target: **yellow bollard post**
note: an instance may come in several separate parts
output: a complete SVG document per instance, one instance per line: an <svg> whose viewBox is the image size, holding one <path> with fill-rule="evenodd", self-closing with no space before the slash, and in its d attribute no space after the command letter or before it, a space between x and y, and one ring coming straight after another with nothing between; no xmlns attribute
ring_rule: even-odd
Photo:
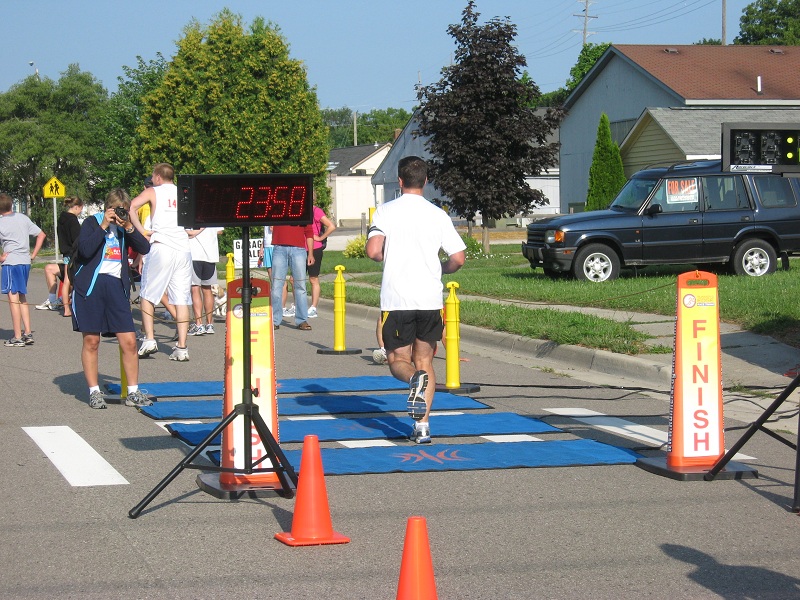
<svg viewBox="0 0 800 600"><path fill-rule="evenodd" d="M331 349L318 349L317 354L360 354L362 349L347 349L345 342L345 329L346 297L345 280L343 276L345 269L344 265L338 265L334 267L337 273L334 283L334 347Z"/></svg>
<svg viewBox="0 0 800 600"><path fill-rule="evenodd" d="M456 290L460 285L455 282L448 282L447 287L450 291L445 303L445 339L446 361L446 388L460 388L460 302L456 295Z"/></svg>
<svg viewBox="0 0 800 600"><path fill-rule="evenodd" d="M368 219L369 217L368 225L370 225L371 226L374 214L376 210L376 207L371 207L369 208Z"/></svg>
<svg viewBox="0 0 800 600"><path fill-rule="evenodd" d="M346 346L345 341L346 336L345 327L346 297L345 280L343 276L345 269L344 265L338 265L334 268L337 273L334 283L334 351L344 351Z"/></svg>
<svg viewBox="0 0 800 600"><path fill-rule="evenodd" d="M235 279L235 272L234 253L227 253L226 274L226 285Z"/></svg>

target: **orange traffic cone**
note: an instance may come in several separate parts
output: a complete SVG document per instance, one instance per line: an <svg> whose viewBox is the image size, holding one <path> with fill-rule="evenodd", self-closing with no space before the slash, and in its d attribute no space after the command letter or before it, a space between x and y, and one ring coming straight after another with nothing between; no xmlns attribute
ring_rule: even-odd
<svg viewBox="0 0 800 600"><path fill-rule="evenodd" d="M318 438L316 435L307 435L304 439L300 470L298 477L297 494L291 532L275 533L275 538L289 546L300 546L348 543L351 539L333 531L328 502Z"/></svg>
<svg viewBox="0 0 800 600"><path fill-rule="evenodd" d="M397 600L434 600L438 598L436 590L432 560L430 553L428 536L425 517L413 516L408 519L397 594Z"/></svg>

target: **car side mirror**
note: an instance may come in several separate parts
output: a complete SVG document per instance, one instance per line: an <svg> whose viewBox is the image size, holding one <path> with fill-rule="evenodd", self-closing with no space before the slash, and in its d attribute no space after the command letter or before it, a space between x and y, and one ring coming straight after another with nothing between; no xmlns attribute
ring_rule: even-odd
<svg viewBox="0 0 800 600"><path fill-rule="evenodd" d="M650 216L664 212L660 203L656 203L649 205L645 211L646 215Z"/></svg>

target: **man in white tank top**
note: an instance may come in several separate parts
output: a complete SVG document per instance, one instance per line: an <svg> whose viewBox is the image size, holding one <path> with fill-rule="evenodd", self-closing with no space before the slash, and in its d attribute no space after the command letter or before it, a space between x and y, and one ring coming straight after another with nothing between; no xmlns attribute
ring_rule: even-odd
<svg viewBox="0 0 800 600"><path fill-rule="evenodd" d="M137 210L149 202L151 215L150 236L151 249L142 271L140 302L145 337L138 351L139 357L146 357L157 352L158 348L154 335L154 316L155 306L166 292L170 303L176 307L178 342L169 358L178 361L188 361L187 334L190 316L192 267L189 237L200 231L188 232L177 224L177 187L174 183L174 168L165 162L154 166L152 175L153 187L147 188L131 202L130 221L145 236L146 232L138 218Z"/></svg>

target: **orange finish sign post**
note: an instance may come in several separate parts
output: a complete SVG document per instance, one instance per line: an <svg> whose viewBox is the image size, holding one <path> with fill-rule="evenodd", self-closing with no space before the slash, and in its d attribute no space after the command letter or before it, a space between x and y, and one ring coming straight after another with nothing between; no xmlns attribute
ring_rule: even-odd
<svg viewBox="0 0 800 600"><path fill-rule="evenodd" d="M717 277L713 273L694 271L679 275L677 285L677 314L675 334L669 439L666 459L641 459L636 463L643 468L675 479L686 480L700 480L724 455L723 399ZM742 465L732 464L726 478L741 477Z"/></svg>
<svg viewBox="0 0 800 600"><path fill-rule="evenodd" d="M682 273L678 278L678 296L673 379L671 423L667 465L672 468L697 467L710 468L724 453L723 408L717 277L713 273Z"/></svg>

